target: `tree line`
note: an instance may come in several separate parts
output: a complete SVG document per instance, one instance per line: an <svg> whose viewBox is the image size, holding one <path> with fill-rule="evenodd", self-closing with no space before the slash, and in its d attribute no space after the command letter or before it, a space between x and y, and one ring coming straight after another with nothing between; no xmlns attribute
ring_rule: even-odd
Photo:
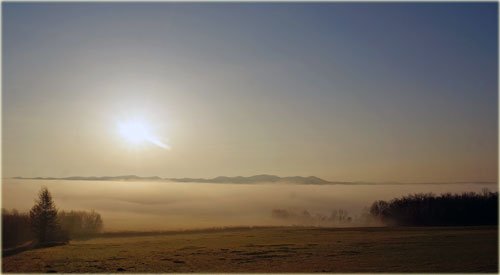
<svg viewBox="0 0 500 275"><path fill-rule="evenodd" d="M89 211L58 211L54 203L51 195L47 188L43 187L40 191L34 205L28 213L21 213L14 209L12 210L2 209L2 247L6 248L18 246L33 241L40 245L52 243L64 243L73 238L83 238L91 236L101 232L103 228L103 221L99 213L93 210Z"/></svg>
<svg viewBox="0 0 500 275"><path fill-rule="evenodd" d="M438 195L427 193L412 194L387 201L380 200L373 203L369 210L369 214L357 218L366 222L379 221L386 225L409 226L462 226L485 225L498 225L498 192L491 192L485 189L482 193L466 192L459 194L453 194L449 193ZM21 213L16 210L10 210L2 209L2 248L8 248L18 246L33 241L41 245L57 242L67 242L73 238L81 238L90 237L101 232L103 228L103 221L99 213L93 211L58 211L47 188L43 187L40 191L35 204L28 213ZM347 210L335 209L327 216L320 214L311 214L308 210L296 211L281 209L272 209L272 217L290 222L293 224L321 226L330 225L348 225L355 220L348 215Z"/></svg>
<svg viewBox="0 0 500 275"><path fill-rule="evenodd" d="M485 225L498 225L498 192L494 192L484 189L482 193L466 192L459 194L454 194L448 193L439 195L435 195L431 193L426 194L422 193L409 195L394 199L388 202L380 200L373 203L370 209L370 214L384 223L388 225L409 226L462 226Z"/></svg>

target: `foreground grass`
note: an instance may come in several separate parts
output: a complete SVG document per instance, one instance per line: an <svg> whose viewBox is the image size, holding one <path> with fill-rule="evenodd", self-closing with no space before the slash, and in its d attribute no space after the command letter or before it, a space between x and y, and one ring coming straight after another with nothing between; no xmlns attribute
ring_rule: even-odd
<svg viewBox="0 0 500 275"><path fill-rule="evenodd" d="M100 273L129 272L139 273L176 272L354 272L461 272L474 273L483 272L498 273L498 227L406 228L353 228L341 229L284 227L286 228L249 228L234 229L141 236L108 235L105 237L82 241L71 241L69 245L25 251L19 254L3 258L2 265L3 272L25 273L29 272Z"/></svg>

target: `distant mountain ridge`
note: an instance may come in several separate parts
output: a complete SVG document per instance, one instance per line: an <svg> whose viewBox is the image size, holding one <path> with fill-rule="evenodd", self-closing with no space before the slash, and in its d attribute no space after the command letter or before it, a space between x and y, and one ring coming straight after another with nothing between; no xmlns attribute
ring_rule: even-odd
<svg viewBox="0 0 500 275"><path fill-rule="evenodd" d="M327 181L317 177L312 176L306 177L297 176L291 177L281 177L273 175L262 174L246 177L241 176L233 177L221 176L210 179L196 178L171 178L167 180L178 182L190 182L213 183L251 183L274 182L272 183L282 182L302 184L331 184L335 182Z"/></svg>
<svg viewBox="0 0 500 275"><path fill-rule="evenodd" d="M226 176L220 176L208 179L204 178L163 178L156 176L151 176L145 177L134 175L110 176L94 176L86 177L82 176L62 177L59 178L55 177L13 177L13 179L55 180L108 181L165 181L176 182L197 183L242 184L273 183L288 183L310 185L325 185L329 184L356 185L379 185L420 184L462 184L466 183L477 184L497 184L497 182L480 181L458 182L410 182L406 183L400 182L359 182L337 181L329 181L313 176L304 177L302 176L296 176L280 177L275 175L262 174L247 177L241 176L230 177Z"/></svg>
<svg viewBox="0 0 500 275"><path fill-rule="evenodd" d="M55 177L38 177L32 178L18 177L14 177L14 179L25 179L48 180L78 180L101 181L119 181L138 180L161 181L183 182L206 183L242 183L246 184L257 183L272 182L274 183L283 182L301 184L331 184L335 182L327 181L317 177L312 176L306 177L297 176L289 177L281 177L273 175L262 174L247 177L239 176L234 177L222 176L209 179L201 178L162 178L157 176L143 177L134 175L112 176L106 176L98 177L94 176L88 177L77 176L57 178Z"/></svg>

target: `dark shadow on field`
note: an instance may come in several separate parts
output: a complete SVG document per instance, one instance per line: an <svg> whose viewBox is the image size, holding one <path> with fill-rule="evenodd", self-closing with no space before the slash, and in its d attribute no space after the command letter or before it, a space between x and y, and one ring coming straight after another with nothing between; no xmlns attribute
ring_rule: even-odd
<svg viewBox="0 0 500 275"><path fill-rule="evenodd" d="M3 249L2 252L2 257L7 257L15 255L28 250L45 248L50 247L65 245L69 242L50 242L41 244L34 241L30 241L22 245L12 248Z"/></svg>
<svg viewBox="0 0 500 275"><path fill-rule="evenodd" d="M6 257L18 254L19 253L32 249L34 249L36 245L33 241L31 241L16 247L4 249L2 251L2 257Z"/></svg>

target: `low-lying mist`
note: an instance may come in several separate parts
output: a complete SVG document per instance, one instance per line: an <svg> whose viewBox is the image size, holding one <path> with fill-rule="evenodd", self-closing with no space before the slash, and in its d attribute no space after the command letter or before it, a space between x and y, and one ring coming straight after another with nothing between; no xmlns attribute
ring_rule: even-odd
<svg viewBox="0 0 500 275"><path fill-rule="evenodd" d="M438 194L447 192L456 193L467 191L480 192L484 187L496 192L499 188L494 184L435 184L381 185L309 185L287 184L237 184L183 183L146 181L139 182L127 181L81 181L4 179L2 186L2 207L9 209L15 208L20 211L29 211L42 185L49 188L58 209L87 210L93 209L100 213L103 219L105 231L116 231L169 230L199 228L234 226L301 225L338 226L353 226L374 225L366 223L361 219L366 208L377 200L387 200L411 193L433 193ZM339 223L331 219L333 213L340 213L339 209L348 213ZM349 223L344 222L350 217Z"/></svg>

